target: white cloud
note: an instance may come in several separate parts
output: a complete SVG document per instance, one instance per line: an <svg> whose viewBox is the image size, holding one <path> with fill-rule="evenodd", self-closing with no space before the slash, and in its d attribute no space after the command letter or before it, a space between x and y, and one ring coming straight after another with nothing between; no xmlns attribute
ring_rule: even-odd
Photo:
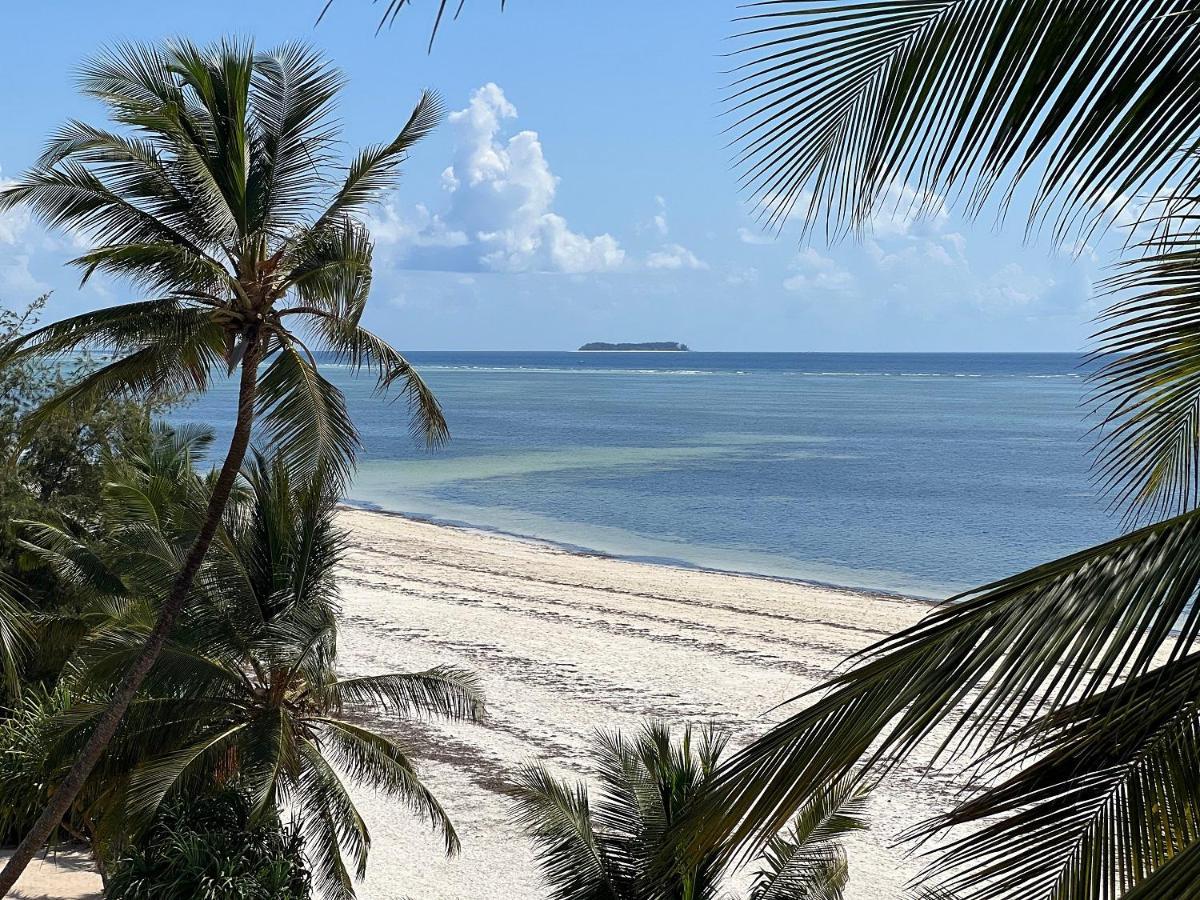
<svg viewBox="0 0 1200 900"><path fill-rule="evenodd" d="M879 237L906 237L919 225L936 232L944 226L949 217L949 211L942 196L928 191L919 191L907 184L897 180L891 183L875 205L875 212L870 223L870 232Z"/></svg>
<svg viewBox="0 0 1200 900"><path fill-rule="evenodd" d="M758 230L752 230L743 226L738 228L737 232L739 239L742 243L753 245L766 245L776 243L776 237L766 231Z"/></svg>
<svg viewBox="0 0 1200 900"><path fill-rule="evenodd" d="M1001 268L980 285L977 298L980 305L995 310L1027 310L1038 305L1053 292L1057 284L1054 279L1027 272L1019 263L1013 262Z"/></svg>
<svg viewBox="0 0 1200 900"><path fill-rule="evenodd" d="M743 269L735 269L726 274L725 281L727 285L734 286L740 286L757 282L759 277L759 270L755 267L748 267Z"/></svg>
<svg viewBox="0 0 1200 900"><path fill-rule="evenodd" d="M31 222L31 217L27 209L20 207L0 212L0 244L14 246L23 240ZM7 188L17 182L0 177L0 190Z"/></svg>
<svg viewBox="0 0 1200 900"><path fill-rule="evenodd" d="M463 247L471 244L471 238L462 230L451 230L441 218L432 214L424 204L418 204L408 216L402 214L390 203L383 206L379 212L371 216L369 222L372 235L377 242L383 244L401 244L417 247Z"/></svg>
<svg viewBox="0 0 1200 900"><path fill-rule="evenodd" d="M687 248L677 242L665 242L647 256L644 263L646 268L660 270L707 269L708 265ZM643 226L639 226L639 230L651 230L664 240L670 233L667 204L664 196L656 195L655 200L656 212L650 222Z"/></svg>
<svg viewBox="0 0 1200 900"><path fill-rule="evenodd" d="M669 228L666 211L666 201L661 195L657 195L655 199L657 211L651 221L652 226L660 236L665 238L669 232Z"/></svg>
<svg viewBox="0 0 1200 900"><path fill-rule="evenodd" d="M791 268L797 272L783 281L784 290L796 292L810 292L815 291L844 293L852 290L855 284L855 277L835 261L812 248L801 251Z"/></svg>
<svg viewBox="0 0 1200 900"><path fill-rule="evenodd" d="M39 236L31 231L32 218L28 210L21 207L0 212L0 300L12 303L23 303L48 290L49 286L35 277L30 268L30 259L35 245L45 240L44 235ZM16 182L0 177L0 190Z"/></svg>
<svg viewBox="0 0 1200 900"><path fill-rule="evenodd" d="M647 268L672 270L687 269L705 269L709 267L693 253L685 247L679 244L667 244L658 250L649 254L646 261Z"/></svg>
<svg viewBox="0 0 1200 900"><path fill-rule="evenodd" d="M35 277L29 267L30 257L27 253L8 253L0 252L0 301L11 303L24 303L49 290L50 286Z"/></svg>
<svg viewBox="0 0 1200 900"><path fill-rule="evenodd" d="M448 197L448 207L439 214L420 206L406 216L389 207L371 224L378 241L397 244L407 252L410 265L434 269L521 272L535 271L581 273L615 270L623 265L626 253L609 233L590 236L571 230L565 218L553 209L559 179L550 169L537 132L524 129L505 140L501 136L505 121L517 118L517 110L497 84L489 83L475 91L466 107L451 114L448 121L456 136L454 162L442 174L442 186Z"/></svg>

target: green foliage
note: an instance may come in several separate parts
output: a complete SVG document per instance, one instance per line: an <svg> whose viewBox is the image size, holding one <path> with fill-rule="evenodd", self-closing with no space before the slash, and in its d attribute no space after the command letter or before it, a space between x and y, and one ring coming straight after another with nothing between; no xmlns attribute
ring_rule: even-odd
<svg viewBox="0 0 1200 900"><path fill-rule="evenodd" d="M49 689L34 687L25 691L8 715L0 719L0 794L4 799L0 806L0 845L8 845L18 840L41 811L54 783L56 751L56 718L70 708L73 698L68 687L62 685ZM79 835L84 826L77 815L71 817L66 824L69 834Z"/></svg>
<svg viewBox="0 0 1200 900"><path fill-rule="evenodd" d="M312 891L303 856L303 843L297 826L285 826L267 817L255 822L250 798L235 787L228 787L212 795L175 800L163 806L153 825L130 850L114 863L106 881L106 897L110 900L309 900Z"/></svg>
<svg viewBox="0 0 1200 900"><path fill-rule="evenodd" d="M406 805L442 833L447 853L458 850L458 838L447 814L421 781L400 740L362 725L361 717L438 717L476 722L483 714L482 696L472 675L446 666L416 672L341 678L336 668L336 586L333 574L344 550L344 537L332 522L336 493L329 481L297 481L281 458L257 456L247 465L193 589L193 598L89 784L96 797L92 838L104 854L120 852L123 835L140 831L173 799L200 796L234 775L251 803L251 821L276 817L285 807L295 813L316 890L326 897L353 897L353 878L342 857L348 855L359 878L363 877L370 836L347 791L347 781L369 787ZM158 429L110 467L98 529L90 533L49 522L26 528L25 547L87 600L84 633L67 666L67 676L102 697L120 678L154 624L159 603L171 588L179 560L205 513L212 478L199 475L193 466L211 438L206 431ZM77 702L60 719L62 753L70 752L84 737L103 703Z"/></svg>
<svg viewBox="0 0 1200 900"><path fill-rule="evenodd" d="M694 742L690 726L674 741L669 726L651 722L632 741L619 734L598 734L595 763L602 793L594 801L585 785L571 785L556 778L540 765L523 768L511 788L514 820L532 837L538 849L538 861L554 900L716 900L729 897L727 882L736 848L719 840L698 847L687 840L711 790L727 737L714 729L705 729ZM749 900L841 900L849 871L839 838L864 827L865 794L850 778L829 784L801 809L787 830L772 839L749 892Z"/></svg>
<svg viewBox="0 0 1200 900"><path fill-rule="evenodd" d="M25 359L0 367L0 669L5 697L16 698L22 683L52 677L62 659L47 651L41 617L30 614L55 612L70 608L75 600L59 581L18 546L17 522L27 518L66 516L89 528L97 522L106 465L118 448L136 439L148 426L149 418L169 405L171 398L159 395L140 398L117 396L98 397L94 404L80 405L71 419L53 419L34 431L24 429L24 417L62 390L71 380L97 368L98 362L86 353L53 362ZM36 326L47 299L43 296L21 311L0 309L0 343L12 341Z"/></svg>
<svg viewBox="0 0 1200 900"><path fill-rule="evenodd" d="M52 511L87 520L94 519L99 504L104 466L114 451L146 428L152 415L165 407L171 398L159 396L136 401L120 397L104 397L95 405L80 408L73 419L48 422L45 427L26 433L23 424L24 417L63 389L71 380L95 369L98 364L85 353L68 360L55 363L28 358L0 367L0 517L5 567L10 574L18 567L13 557L14 545L13 522ZM0 343L15 340L35 326L47 300L44 296L21 311L0 309Z"/></svg>
<svg viewBox="0 0 1200 900"><path fill-rule="evenodd" d="M72 119L57 129L34 167L0 190L0 211L23 205L48 228L70 228L92 247L73 261L86 281L98 272L124 280L150 299L113 306L12 335L0 343L0 368L90 350L111 353L112 359L71 379L19 420L24 438L115 397L189 396L206 390L215 371L239 372L237 415L228 455L205 498L206 508L183 544L160 522L136 518L154 506L128 489L123 497L149 545L139 557L136 542L120 548L137 562L138 572L105 568L82 531L59 528L51 539L74 548L105 575L105 584L88 584L92 571L66 557L66 572L82 590L94 590L113 617L112 654L128 666L41 819L0 873L0 893L11 887L100 758L197 585L193 580L211 546L258 418L297 484L344 485L359 441L341 392L319 372L310 343L352 368L374 371L380 392L400 387L410 406L411 427L433 447L449 436L436 398L404 358L361 325L371 287L373 246L362 213L396 184L409 151L441 119L440 103L426 91L394 139L362 150L344 167L337 166L338 129L332 115L344 76L308 47L293 43L260 53L247 41L226 39L204 48L181 38L157 44L112 46L80 69L82 92L106 108L112 125L106 129ZM359 827L334 831L357 815L325 776L306 777L301 794L325 810L327 856L322 870L349 890L335 837L352 846L362 868L367 848ZM375 747L373 776L436 816L398 752ZM157 576L172 587L166 592L130 593L133 581ZM314 656L295 644L289 686ZM317 771L325 762L312 741L303 750L318 757L310 767L290 766L288 773ZM136 617L138 610L153 615L152 628ZM258 664L246 657L225 664ZM123 576L132 584L112 589Z"/></svg>

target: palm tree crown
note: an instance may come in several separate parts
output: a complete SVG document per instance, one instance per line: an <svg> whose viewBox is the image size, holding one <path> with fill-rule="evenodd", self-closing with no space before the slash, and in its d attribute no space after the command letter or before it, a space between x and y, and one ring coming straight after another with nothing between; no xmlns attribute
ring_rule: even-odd
<svg viewBox="0 0 1200 900"><path fill-rule="evenodd" d="M689 726L676 741L667 725L650 722L631 741L618 733L597 735L596 766L602 794L593 802L586 787L562 782L541 766L526 766L512 786L514 818L536 841L541 869L555 900L718 900L728 897L727 877L734 852L723 841L689 848L687 836L712 787L727 737L713 728L705 729L696 741ZM772 839L754 877L749 900L840 900L849 874L840 837L863 828L866 794L847 778L816 793L787 827Z"/></svg>
<svg viewBox="0 0 1200 900"><path fill-rule="evenodd" d="M215 368L235 368L245 359L266 364L256 401L274 442L298 471L311 471L320 462L344 472L353 455L356 437L339 391L321 376L309 347L330 351L354 368L373 369L383 390L401 383L413 404L415 426L433 443L444 439L447 427L434 397L401 355L360 325L371 285L372 245L366 226L355 217L395 184L409 148L432 130L442 113L437 98L426 92L395 139L362 150L339 175L333 163L337 132L330 117L344 78L313 51L297 43L257 54L249 44L226 41L208 49L180 40L164 47L120 45L83 68L83 91L106 105L120 132L71 121L54 133L36 166L0 193L0 210L23 203L48 226L76 231L95 246L75 260L85 281L98 271L128 280L152 298L85 314L35 330L8 343L0 355L60 354L87 346L114 353L115 360L70 387L43 414L116 390L187 392L204 390Z"/></svg>

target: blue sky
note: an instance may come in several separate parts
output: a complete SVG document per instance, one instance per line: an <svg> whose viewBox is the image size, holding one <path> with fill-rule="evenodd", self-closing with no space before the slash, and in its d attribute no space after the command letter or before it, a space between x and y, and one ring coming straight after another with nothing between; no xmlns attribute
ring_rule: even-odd
<svg viewBox="0 0 1200 900"><path fill-rule="evenodd" d="M348 148L393 137L423 87L438 89L452 115L436 135L416 149L400 189L373 216L378 268L369 323L404 349L570 349L587 340L681 340L705 350L931 351L1081 350L1097 307L1089 286L1107 257L1103 249L1075 256L1023 238L1022 220L965 222L951 208L920 222L882 214L864 242L803 243L794 225L777 238L762 234L740 196L723 137L720 99L733 0L615 0L605 4L515 0L502 16L490 0L478 0L440 34L432 55L425 52L432 1L405 12L393 29L374 35L378 9L365 0L338 0L321 25L313 27L322 0L210 0L204 3L121 2L17 4L5 10L0 69L0 181L29 166L49 132L66 117L100 118L100 111L75 93L74 68L107 42L184 35L203 41L229 33L252 36L261 47L300 37L322 48L350 77L341 108ZM0 302L15 306L52 289L51 315L64 315L132 296L122 284L99 281L80 291L75 273L62 265L78 249L63 235L47 234L19 211L0 215Z"/></svg>

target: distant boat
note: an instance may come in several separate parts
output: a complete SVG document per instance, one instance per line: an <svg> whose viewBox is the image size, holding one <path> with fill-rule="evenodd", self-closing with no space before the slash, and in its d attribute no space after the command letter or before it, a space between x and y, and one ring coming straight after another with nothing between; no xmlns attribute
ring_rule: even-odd
<svg viewBox="0 0 1200 900"><path fill-rule="evenodd" d="M686 344L675 342L610 343L604 342L590 342L581 346L578 351L675 351L684 352L690 349Z"/></svg>

